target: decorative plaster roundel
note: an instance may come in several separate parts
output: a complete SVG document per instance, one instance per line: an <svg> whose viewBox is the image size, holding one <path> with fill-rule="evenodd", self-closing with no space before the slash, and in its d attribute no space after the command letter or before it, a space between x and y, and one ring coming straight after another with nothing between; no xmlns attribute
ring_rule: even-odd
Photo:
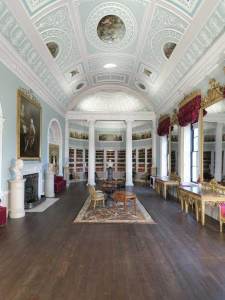
<svg viewBox="0 0 225 300"><path fill-rule="evenodd" d="M94 8L88 17L86 23L85 30L86 36L89 42L95 47L101 50L110 50L115 49L119 50L128 46L134 41L137 35L137 23L135 18L133 14L129 8L119 3L107 2L108 3L103 3ZM109 31L105 26L105 32L104 30L100 32L100 29L103 29L103 23L109 21L109 17L113 17L114 26L111 26L111 29ZM119 29L115 30L115 23L118 28ZM117 23L115 22L117 19Z"/></svg>

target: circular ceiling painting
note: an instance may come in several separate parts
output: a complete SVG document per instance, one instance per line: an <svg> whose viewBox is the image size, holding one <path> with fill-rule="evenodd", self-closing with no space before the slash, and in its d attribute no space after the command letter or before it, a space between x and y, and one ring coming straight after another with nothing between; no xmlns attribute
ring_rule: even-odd
<svg viewBox="0 0 225 300"><path fill-rule="evenodd" d="M99 37L103 42L108 43L113 43L120 42L124 37L126 32L126 28L124 23L121 19L121 18L115 15L108 15L104 17L103 17L98 24L97 29L97 33Z"/></svg>
<svg viewBox="0 0 225 300"><path fill-rule="evenodd" d="M126 6L122 4L115 2L111 2L105 1L98 5L92 10L87 19L85 26L85 33L88 40L93 47L99 49L103 51L107 51L118 50L128 47L137 38L138 26L135 18L131 10Z"/></svg>

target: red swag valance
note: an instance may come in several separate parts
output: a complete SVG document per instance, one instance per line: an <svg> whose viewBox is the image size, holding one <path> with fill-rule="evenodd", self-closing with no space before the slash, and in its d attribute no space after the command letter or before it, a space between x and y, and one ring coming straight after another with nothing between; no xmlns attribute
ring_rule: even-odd
<svg viewBox="0 0 225 300"><path fill-rule="evenodd" d="M159 123L157 132L159 136L164 136L169 134L170 124L171 126L170 116L166 115L167 116L164 116L159 119Z"/></svg>
<svg viewBox="0 0 225 300"><path fill-rule="evenodd" d="M180 107L177 115L178 121L180 126L184 127L188 125L189 124L193 124L197 122L198 122L199 115L199 111L201 107L201 95L200 93L197 93L193 94L184 99L184 100L180 105Z"/></svg>

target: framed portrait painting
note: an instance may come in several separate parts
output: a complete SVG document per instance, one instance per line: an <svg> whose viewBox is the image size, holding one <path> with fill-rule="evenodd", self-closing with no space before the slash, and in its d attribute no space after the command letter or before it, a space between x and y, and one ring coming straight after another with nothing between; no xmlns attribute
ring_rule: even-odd
<svg viewBox="0 0 225 300"><path fill-rule="evenodd" d="M40 160L41 142L41 107L38 101L37 101L31 96L22 90L18 90L17 95L17 157L24 160Z"/></svg>

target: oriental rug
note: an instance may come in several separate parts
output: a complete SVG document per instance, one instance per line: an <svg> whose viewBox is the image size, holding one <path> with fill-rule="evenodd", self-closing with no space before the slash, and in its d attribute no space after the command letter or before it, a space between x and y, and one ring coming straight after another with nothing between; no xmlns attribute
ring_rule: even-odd
<svg viewBox="0 0 225 300"><path fill-rule="evenodd" d="M84 204L82 208L76 217L73 223L124 223L151 224L155 224L155 223L147 211L140 202L138 199L136 202L136 215L132 205L132 204L128 203L128 209L124 210L123 203L117 203L116 208L111 204L104 207L99 206L94 209L91 204L91 200L89 196Z"/></svg>

